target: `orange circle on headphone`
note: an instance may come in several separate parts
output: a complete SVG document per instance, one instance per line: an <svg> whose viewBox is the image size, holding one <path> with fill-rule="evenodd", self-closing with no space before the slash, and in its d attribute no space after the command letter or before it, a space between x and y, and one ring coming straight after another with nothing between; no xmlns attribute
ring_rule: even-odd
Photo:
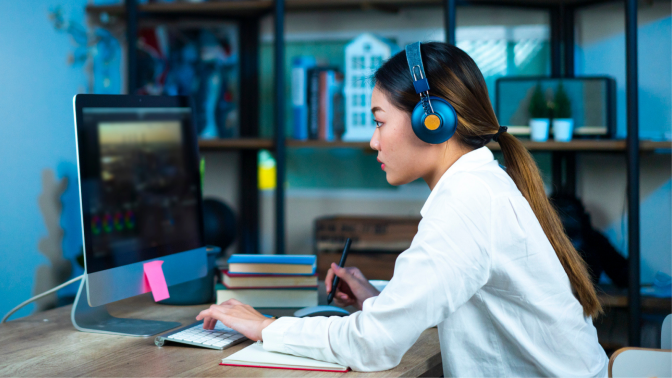
<svg viewBox="0 0 672 378"><path fill-rule="evenodd" d="M435 130L439 128L441 124L441 120L438 116L434 114L430 114L425 118L424 123L425 127L430 130Z"/></svg>

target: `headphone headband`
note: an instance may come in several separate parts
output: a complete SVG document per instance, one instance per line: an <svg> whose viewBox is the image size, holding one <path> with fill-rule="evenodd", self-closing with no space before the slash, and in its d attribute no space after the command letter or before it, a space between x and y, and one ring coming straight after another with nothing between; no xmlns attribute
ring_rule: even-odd
<svg viewBox="0 0 672 378"><path fill-rule="evenodd" d="M424 94L428 94L429 86L421 56L420 41L406 46L405 50L408 64L416 93L421 95Z"/></svg>

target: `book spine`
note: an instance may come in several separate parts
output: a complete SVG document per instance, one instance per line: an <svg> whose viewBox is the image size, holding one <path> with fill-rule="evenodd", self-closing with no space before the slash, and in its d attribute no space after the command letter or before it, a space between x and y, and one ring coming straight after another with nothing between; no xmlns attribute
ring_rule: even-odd
<svg viewBox="0 0 672 378"><path fill-rule="evenodd" d="M235 263L252 264L268 264L301 265L311 265L315 263L316 259L314 255L232 255L228 260L229 264Z"/></svg>
<svg viewBox="0 0 672 378"><path fill-rule="evenodd" d="M336 70L334 77L334 90L332 100L333 104L332 128L334 135L334 139L341 139L344 132L345 131L344 120L345 111L344 106L343 81L343 74L337 71Z"/></svg>
<svg viewBox="0 0 672 378"><path fill-rule="evenodd" d="M310 70L309 69L308 78L309 79L308 86L308 90L307 92L309 97L308 110L308 131L309 139L318 139L318 130L319 90L319 69L315 68Z"/></svg>
<svg viewBox="0 0 672 378"><path fill-rule="evenodd" d="M253 307L278 308L295 308L314 306L318 305L318 293L316 289L306 289L294 290L289 294L283 291L276 294L270 295L259 290L217 290L217 304L222 303L233 298L237 299L244 303ZM277 291L275 290L263 290L266 291Z"/></svg>
<svg viewBox="0 0 672 378"><path fill-rule="evenodd" d="M327 107L326 114L326 141L334 141L334 126L333 122L334 112L334 102L335 84L335 80L336 70L329 70L327 77L327 89L328 87L326 106Z"/></svg>
<svg viewBox="0 0 672 378"><path fill-rule="evenodd" d="M308 89L307 77L308 69L316 64L313 57L298 57L293 60L292 77L292 97L293 119L293 138L297 140L304 140L308 139L308 118L307 87Z"/></svg>
<svg viewBox="0 0 672 378"><path fill-rule="evenodd" d="M223 285L229 290L288 290L292 289L301 290L313 290L318 289L319 286L231 286L225 283Z"/></svg>
<svg viewBox="0 0 672 378"><path fill-rule="evenodd" d="M327 140L327 131L328 109L328 79L329 71L321 71L319 77L319 98L318 121L318 139L323 140Z"/></svg>

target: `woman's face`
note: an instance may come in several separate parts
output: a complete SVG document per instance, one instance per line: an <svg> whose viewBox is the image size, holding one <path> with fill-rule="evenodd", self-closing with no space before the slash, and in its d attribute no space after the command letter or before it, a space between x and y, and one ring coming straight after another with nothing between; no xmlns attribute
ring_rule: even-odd
<svg viewBox="0 0 672 378"><path fill-rule="evenodd" d="M370 142L370 147L378 152L378 160L381 164L381 168L386 172L386 180L392 185L402 185L413 181L421 177L433 188L432 182L437 180L431 179L436 176L438 165L445 150L445 144L434 145L423 142L415 135L412 129L410 114L395 107L389 102L384 92L375 87L371 97L372 112L377 123L377 127Z"/></svg>

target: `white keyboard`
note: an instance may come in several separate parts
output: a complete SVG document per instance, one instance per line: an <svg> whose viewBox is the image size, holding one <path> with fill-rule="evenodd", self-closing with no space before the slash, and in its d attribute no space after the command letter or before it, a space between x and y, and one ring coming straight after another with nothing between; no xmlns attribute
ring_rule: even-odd
<svg viewBox="0 0 672 378"><path fill-rule="evenodd" d="M227 348L248 339L238 332L226 326L219 321L216 324L214 330L203 330L203 321L201 321L179 329L171 333L155 337L155 344L160 347L167 341L192 345L202 347L220 350Z"/></svg>

